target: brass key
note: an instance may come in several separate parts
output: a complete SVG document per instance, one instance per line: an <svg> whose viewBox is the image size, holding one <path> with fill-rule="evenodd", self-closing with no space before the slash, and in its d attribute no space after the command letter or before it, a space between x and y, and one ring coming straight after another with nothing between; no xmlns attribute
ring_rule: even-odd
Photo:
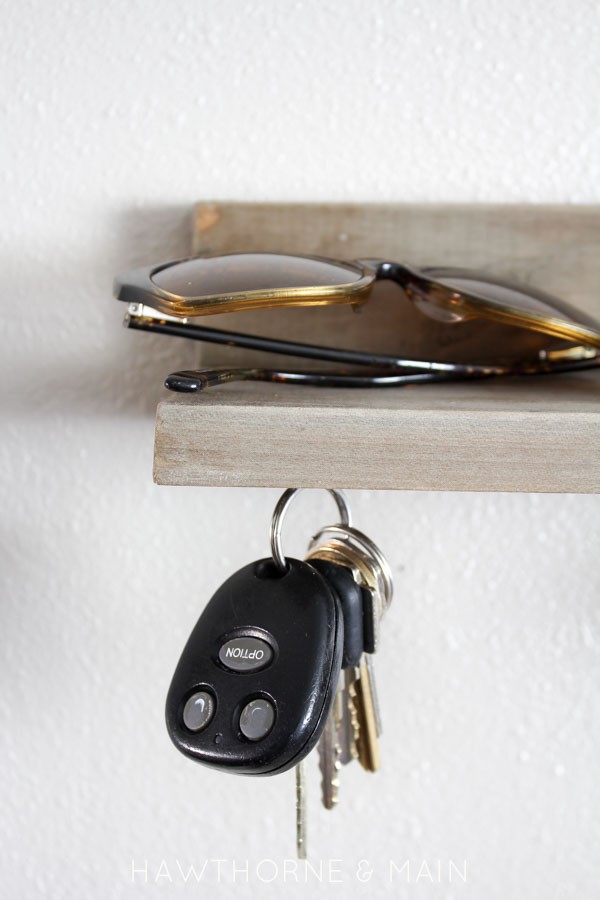
<svg viewBox="0 0 600 900"><path fill-rule="evenodd" d="M378 770L380 763L377 727L370 672L364 654L359 667L359 674L355 681L352 701L357 714L358 724L357 749L359 762L366 771L374 772Z"/></svg>

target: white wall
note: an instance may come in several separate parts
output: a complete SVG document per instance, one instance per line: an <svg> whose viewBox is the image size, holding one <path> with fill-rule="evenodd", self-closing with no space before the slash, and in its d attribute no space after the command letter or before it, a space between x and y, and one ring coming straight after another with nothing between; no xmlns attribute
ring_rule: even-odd
<svg viewBox="0 0 600 900"><path fill-rule="evenodd" d="M110 286L114 272L187 251L187 212L197 199L598 202L598 5L591 0L443 2L233 2L88 1L2 3L2 289L2 628L0 876L3 896L25 898L183 897L380 896L549 900L597 897L599 877L599 755L598 499L588 496L352 493L356 523L379 541L394 566L397 591L377 665L385 725L380 774L344 771L341 806L331 814L318 808L316 759L311 757L310 842L313 862L340 859L322 885L285 882L282 860L293 857L293 774L256 780L211 773L176 754L163 727L163 700L180 650L205 601L232 569L267 553L267 524L277 491L157 488L151 481L153 414L165 373L195 358L184 342L124 332ZM287 544L294 553L331 511L325 494L301 497ZM211 862L201 884L185 884L177 868L223 858L221 882ZM389 863L411 861L411 884L389 880ZM424 859L437 880L437 860L442 860L442 884L414 880ZM467 865L467 883L447 878L448 860ZM374 875L366 884L355 873L360 859L369 860ZM250 874L232 883L232 867L249 860ZM270 885L271 869L259 864L269 857L280 869ZM148 861L148 879L131 871ZM339 865L343 884L331 883Z"/></svg>

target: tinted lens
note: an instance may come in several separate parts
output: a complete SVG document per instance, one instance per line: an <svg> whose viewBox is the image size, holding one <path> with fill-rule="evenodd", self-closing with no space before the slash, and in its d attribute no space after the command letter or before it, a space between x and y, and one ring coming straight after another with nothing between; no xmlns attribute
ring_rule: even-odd
<svg viewBox="0 0 600 900"><path fill-rule="evenodd" d="M160 288L182 297L205 297L266 290L348 285L359 280L364 276L363 270L351 264L308 257L263 253L247 253L208 257L202 257L166 267L152 274L152 281Z"/></svg>
<svg viewBox="0 0 600 900"><path fill-rule="evenodd" d="M428 268L423 270L428 276L434 278L441 283L457 290L476 295L506 307L573 322L597 330L600 324L591 317L562 300L533 288L514 284L479 273L437 268Z"/></svg>

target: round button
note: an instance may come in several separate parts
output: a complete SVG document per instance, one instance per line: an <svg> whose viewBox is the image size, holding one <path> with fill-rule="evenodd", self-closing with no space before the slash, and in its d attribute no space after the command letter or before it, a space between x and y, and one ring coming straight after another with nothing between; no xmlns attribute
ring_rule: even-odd
<svg viewBox="0 0 600 900"><path fill-rule="evenodd" d="M260 698L251 701L246 705L242 711L240 718L240 729L242 733L248 740L255 741L261 740L269 733L273 726L275 719L275 710L273 705L268 699Z"/></svg>
<svg viewBox="0 0 600 900"><path fill-rule="evenodd" d="M213 696L206 691L198 691L189 698L186 703L183 712L183 723L189 731L198 732L204 729L212 719L215 711L215 702Z"/></svg>

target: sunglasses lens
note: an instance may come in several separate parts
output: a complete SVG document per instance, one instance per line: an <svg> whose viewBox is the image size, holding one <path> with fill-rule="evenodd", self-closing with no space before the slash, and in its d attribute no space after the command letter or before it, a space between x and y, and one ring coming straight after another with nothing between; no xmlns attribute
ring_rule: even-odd
<svg viewBox="0 0 600 900"><path fill-rule="evenodd" d="M595 329L600 327L599 323L583 312L560 299L536 289L514 284L478 273L461 270L452 271L448 269L427 268L423 270L428 276L457 291L475 295L504 307L553 318L557 318ZM455 315L449 314L454 320L461 318L460 314ZM426 311L424 304L421 308Z"/></svg>
<svg viewBox="0 0 600 900"><path fill-rule="evenodd" d="M280 290L307 287L319 287L347 285L360 280L365 274L362 269L349 263L330 260L281 254L259 253L243 253L211 257L201 257L167 266L153 273L152 280L157 287L182 297L197 298L257 291Z"/></svg>

